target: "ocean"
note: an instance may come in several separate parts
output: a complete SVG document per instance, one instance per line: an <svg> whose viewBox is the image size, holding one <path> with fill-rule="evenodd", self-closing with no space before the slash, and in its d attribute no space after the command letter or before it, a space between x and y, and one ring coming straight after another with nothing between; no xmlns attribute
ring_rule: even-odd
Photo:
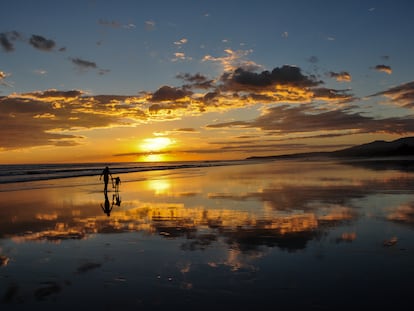
<svg viewBox="0 0 414 311"><path fill-rule="evenodd" d="M235 161L198 161L176 162L124 162L102 163L75 163L53 164L22 164L0 165L0 184L5 184L58 179L66 178L92 176L99 176L104 168L108 165L112 174L123 174L135 172L166 170L171 170L187 168L196 168L229 165L234 165L243 163L243 161L233 160Z"/></svg>

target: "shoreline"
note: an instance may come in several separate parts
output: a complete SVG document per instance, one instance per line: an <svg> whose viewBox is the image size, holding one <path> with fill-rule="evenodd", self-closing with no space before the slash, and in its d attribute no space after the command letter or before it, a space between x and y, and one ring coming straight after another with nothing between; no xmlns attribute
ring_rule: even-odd
<svg viewBox="0 0 414 311"><path fill-rule="evenodd" d="M414 171L414 157L409 156L391 157L328 157L324 156L300 157L283 157L255 157L242 160L209 161L173 162L142 163L132 162L118 162L108 164L113 175L127 176L134 173L158 172L215 167L263 164L275 162L282 163L298 162L335 163L352 167L359 167L374 170L391 170ZM11 191L16 191L22 189L30 189L30 187L24 186L33 183L43 184L38 188L53 187L69 187L77 184L58 185L59 181L83 178L99 177L104 167L100 163L82 164L76 163L74 164L65 164L61 167L55 164L43 164L39 167L27 164L21 165L12 165L18 169L21 173L8 173L8 169L10 165L0 165L0 192ZM77 168L80 164L83 168L81 169ZM99 183L90 183L94 185Z"/></svg>
<svg viewBox="0 0 414 311"><path fill-rule="evenodd" d="M125 174L137 172L157 171L183 169L221 166L249 164L253 162L261 162L250 160L224 160L222 161L192 161L186 162L182 161L172 162L158 162L154 163L144 162L140 163L136 162L126 162L108 163L104 165L100 163L81 164L77 163L73 164L44 164L0 165L0 185L4 184L19 183L38 181L44 181L58 179L99 176L105 166L109 166L112 174ZM82 168L77 167L82 166Z"/></svg>

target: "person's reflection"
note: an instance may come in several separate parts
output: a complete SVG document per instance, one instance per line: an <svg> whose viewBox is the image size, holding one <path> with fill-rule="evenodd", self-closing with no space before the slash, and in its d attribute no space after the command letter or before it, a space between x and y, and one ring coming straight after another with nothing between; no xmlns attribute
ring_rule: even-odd
<svg viewBox="0 0 414 311"><path fill-rule="evenodd" d="M115 190L115 192L112 197L112 204L114 205L120 206L121 204L121 200L119 192L119 188L121 181L119 177L115 177L117 178L113 178L113 186Z"/></svg>
<svg viewBox="0 0 414 311"><path fill-rule="evenodd" d="M117 193L113 194L112 201L112 205L115 205L120 206L121 204L121 199L119 193L120 192L115 192Z"/></svg>
<svg viewBox="0 0 414 311"><path fill-rule="evenodd" d="M107 191L104 191L105 201L103 206L101 203L101 207L105 214L109 217L111 212L113 208L113 204L111 205L109 200L108 198Z"/></svg>
<svg viewBox="0 0 414 311"><path fill-rule="evenodd" d="M112 202L110 203L108 196L108 192L106 188L104 191L104 204L101 204L101 207L104 213L109 217L114 206L114 205L119 206L121 206L121 198L119 193L119 189L120 179L118 176L116 179L116 183L115 192L112 196Z"/></svg>
<svg viewBox="0 0 414 311"><path fill-rule="evenodd" d="M120 177L115 177L117 178L112 178L112 181L113 187L115 190L115 192L119 192L119 187L121 182Z"/></svg>

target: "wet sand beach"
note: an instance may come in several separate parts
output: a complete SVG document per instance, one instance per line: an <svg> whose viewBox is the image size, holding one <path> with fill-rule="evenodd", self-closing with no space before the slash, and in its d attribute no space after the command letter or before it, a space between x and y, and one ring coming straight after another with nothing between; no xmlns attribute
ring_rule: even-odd
<svg viewBox="0 0 414 311"><path fill-rule="evenodd" d="M320 310L397 308L409 304L414 273L414 216L414 173L403 169L373 169L368 166L354 166L325 161L286 160L236 165L114 174L122 179L118 192L110 186L105 194L99 176L90 176L0 185L0 310L26 310L35 307L41 310L72 310L76 308L110 310L199 310L231 308L235 310L250 310L261 307Z"/></svg>

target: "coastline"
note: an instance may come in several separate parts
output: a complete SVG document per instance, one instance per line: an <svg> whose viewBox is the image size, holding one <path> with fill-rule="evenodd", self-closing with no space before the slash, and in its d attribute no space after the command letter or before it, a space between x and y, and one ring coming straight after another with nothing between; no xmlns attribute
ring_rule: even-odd
<svg viewBox="0 0 414 311"><path fill-rule="evenodd" d="M373 162L385 164L385 168L393 166L397 167L400 166L406 167L411 166L414 158L414 137L405 137L390 142L382 141L376 141L339 150L326 152L315 152L275 155L273 156L252 156L244 159L232 160L198 161L154 162L125 162L103 163L72 163L50 164L20 164L0 165L0 185L10 183L58 179L76 177L100 175L104 166L111 166L111 171L115 174L122 174L134 172L140 172L160 170L169 170L218 166L237 165L254 163L258 163L277 160L282 161L292 160L305 161L336 161L340 163L353 164L372 166Z"/></svg>
<svg viewBox="0 0 414 311"><path fill-rule="evenodd" d="M96 176L100 175L105 166L109 166L114 174L123 174L135 172L139 172L163 170L170 170L192 168L233 165L247 164L258 161L248 160L223 160L221 161L194 161L158 162L154 163L148 162L127 162L105 163L74 163L52 164L22 164L0 165L0 184L48 180L79 177Z"/></svg>

